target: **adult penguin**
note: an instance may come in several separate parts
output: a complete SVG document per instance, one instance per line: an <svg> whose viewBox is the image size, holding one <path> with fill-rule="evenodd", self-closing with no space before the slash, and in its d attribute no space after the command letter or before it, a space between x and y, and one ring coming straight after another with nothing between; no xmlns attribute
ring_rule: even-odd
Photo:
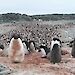
<svg viewBox="0 0 75 75"><path fill-rule="evenodd" d="M39 52L41 52L41 56L42 58L46 58L48 53L50 52L50 50L47 46L43 45L40 45L38 51Z"/></svg>
<svg viewBox="0 0 75 75"><path fill-rule="evenodd" d="M32 40L30 40L29 43L29 50L30 52L34 52L35 50L35 42Z"/></svg>
<svg viewBox="0 0 75 75"><path fill-rule="evenodd" d="M72 49L71 54L74 59L75 57L75 37L74 39Z"/></svg>
<svg viewBox="0 0 75 75"><path fill-rule="evenodd" d="M25 55L29 54L29 42L25 40L23 41L22 42L24 47L24 51Z"/></svg>

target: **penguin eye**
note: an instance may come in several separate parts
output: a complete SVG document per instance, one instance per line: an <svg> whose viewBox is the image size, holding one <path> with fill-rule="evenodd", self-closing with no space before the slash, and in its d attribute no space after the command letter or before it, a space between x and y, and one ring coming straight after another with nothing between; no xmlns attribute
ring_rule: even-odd
<svg viewBox="0 0 75 75"><path fill-rule="evenodd" d="M39 52L41 52L40 48L38 51Z"/></svg>

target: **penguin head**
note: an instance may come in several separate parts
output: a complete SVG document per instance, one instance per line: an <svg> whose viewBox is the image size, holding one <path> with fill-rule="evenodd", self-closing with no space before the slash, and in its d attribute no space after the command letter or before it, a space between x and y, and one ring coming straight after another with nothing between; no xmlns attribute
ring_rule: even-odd
<svg viewBox="0 0 75 75"><path fill-rule="evenodd" d="M60 39L55 37L54 39L53 37L53 41L57 41L56 40L61 44L61 43Z"/></svg>
<svg viewBox="0 0 75 75"><path fill-rule="evenodd" d="M50 47L51 51L53 47L56 43L60 48L61 46L61 41L57 38L53 38L53 40L51 42L51 49Z"/></svg>
<svg viewBox="0 0 75 75"><path fill-rule="evenodd" d="M30 45L34 45L35 47L35 42L32 40L30 40L29 43Z"/></svg>
<svg viewBox="0 0 75 75"><path fill-rule="evenodd" d="M11 38L12 38L16 39L21 38L20 34L16 33L14 33Z"/></svg>
<svg viewBox="0 0 75 75"><path fill-rule="evenodd" d="M2 49L4 49L4 45L0 44L0 49L4 50Z"/></svg>
<svg viewBox="0 0 75 75"><path fill-rule="evenodd" d="M59 45L57 43L53 45L53 49L59 48Z"/></svg>

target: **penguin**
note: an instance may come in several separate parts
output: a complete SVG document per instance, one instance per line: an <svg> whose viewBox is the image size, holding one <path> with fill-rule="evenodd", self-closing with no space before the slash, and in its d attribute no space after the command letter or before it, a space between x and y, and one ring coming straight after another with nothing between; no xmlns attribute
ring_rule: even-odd
<svg viewBox="0 0 75 75"><path fill-rule="evenodd" d="M7 39L7 42L5 47L4 48L3 52L3 56L8 57L9 47L10 41L12 41Z"/></svg>
<svg viewBox="0 0 75 75"><path fill-rule="evenodd" d="M54 43L57 43L61 48L61 40L55 37L54 37L51 42L51 45L50 50L52 50Z"/></svg>
<svg viewBox="0 0 75 75"><path fill-rule="evenodd" d="M51 42L51 46L50 51L47 56L47 57L50 61L51 62L55 64L55 63L59 63L61 60L61 41L57 38L53 38L53 40Z"/></svg>
<svg viewBox="0 0 75 75"><path fill-rule="evenodd" d="M4 49L4 45L0 44L0 51L3 51Z"/></svg>
<svg viewBox="0 0 75 75"><path fill-rule="evenodd" d="M36 52L41 52L41 54L42 56L40 57L45 58L46 58L48 53L50 52L50 49L46 46L44 45L40 45L39 48L40 49Z"/></svg>
<svg viewBox="0 0 75 75"><path fill-rule="evenodd" d="M35 42L32 40L30 40L29 43L29 51L31 52L35 52L36 51L35 48Z"/></svg>
<svg viewBox="0 0 75 75"><path fill-rule="evenodd" d="M73 46L73 41L75 41L74 40L70 41L69 45L68 43L69 47L71 47Z"/></svg>
<svg viewBox="0 0 75 75"><path fill-rule="evenodd" d="M59 63L61 60L61 52L60 47L57 43L55 44L54 44L51 52L50 53L50 61L55 64L55 63Z"/></svg>
<svg viewBox="0 0 75 75"><path fill-rule="evenodd" d="M0 44L0 56L3 56L4 46L5 45Z"/></svg>
<svg viewBox="0 0 75 75"><path fill-rule="evenodd" d="M72 49L71 54L74 59L75 57L75 37L74 39Z"/></svg>
<svg viewBox="0 0 75 75"><path fill-rule="evenodd" d="M30 53L29 50L29 42L25 40L23 41L22 41L24 48L25 55L29 54Z"/></svg>
<svg viewBox="0 0 75 75"><path fill-rule="evenodd" d="M25 43L28 50L29 50L29 42L27 40L23 40L22 43Z"/></svg>
<svg viewBox="0 0 75 75"><path fill-rule="evenodd" d="M13 33L12 38L9 45L8 52L8 56L12 62L17 63L23 62L24 58L24 47L22 42L20 38L20 34L16 34L18 33L14 34Z"/></svg>

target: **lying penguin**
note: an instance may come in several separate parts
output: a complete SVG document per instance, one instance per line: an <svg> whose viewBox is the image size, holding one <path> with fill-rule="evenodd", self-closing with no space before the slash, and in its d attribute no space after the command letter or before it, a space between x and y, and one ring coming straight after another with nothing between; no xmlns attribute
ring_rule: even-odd
<svg viewBox="0 0 75 75"><path fill-rule="evenodd" d="M55 64L55 63L59 63L61 60L61 48L60 50L61 43L59 39L57 38L53 38L53 40L51 42L51 48L50 52L47 57L50 61L51 62Z"/></svg>
<svg viewBox="0 0 75 75"><path fill-rule="evenodd" d="M16 34L18 33L14 34L13 33L12 38L10 42L8 52L8 56L12 62L18 63L16 62L22 62L24 59L24 47L20 38L20 34Z"/></svg>
<svg viewBox="0 0 75 75"><path fill-rule="evenodd" d="M48 53L50 52L50 49L46 46L43 44L41 45L40 45L38 50L37 51L37 52L41 52L41 56L42 58L46 58Z"/></svg>

